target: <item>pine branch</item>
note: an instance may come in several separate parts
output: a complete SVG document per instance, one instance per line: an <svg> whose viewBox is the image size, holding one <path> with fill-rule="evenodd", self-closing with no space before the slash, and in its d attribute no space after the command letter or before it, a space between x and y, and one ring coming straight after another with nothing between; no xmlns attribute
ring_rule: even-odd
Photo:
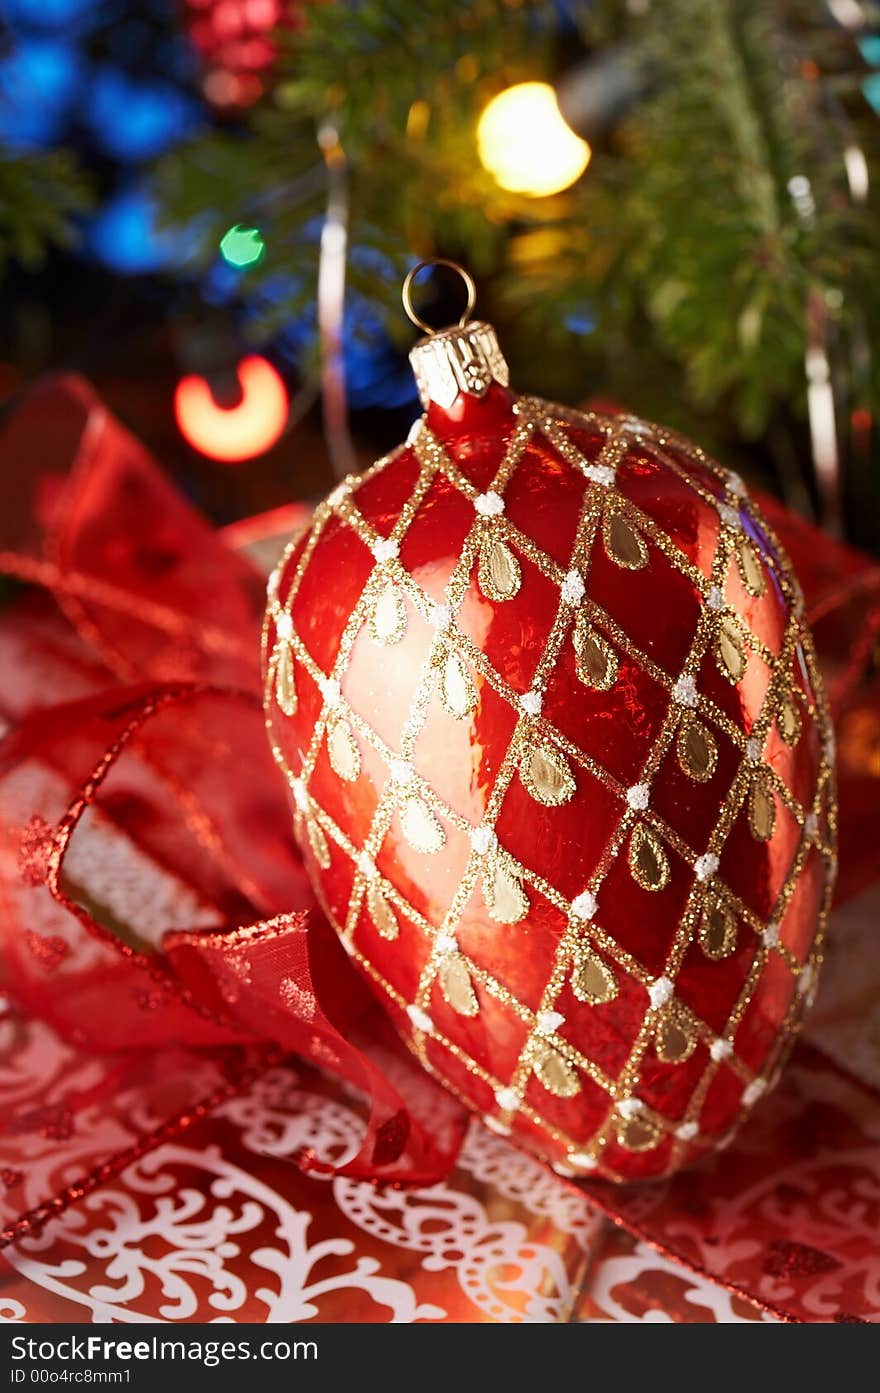
<svg viewBox="0 0 880 1393"><path fill-rule="evenodd" d="M76 218L91 206L92 196L88 182L73 157L64 150L44 154L16 157L0 157L0 267L11 259L30 267L38 266L50 246L71 246L76 238Z"/></svg>

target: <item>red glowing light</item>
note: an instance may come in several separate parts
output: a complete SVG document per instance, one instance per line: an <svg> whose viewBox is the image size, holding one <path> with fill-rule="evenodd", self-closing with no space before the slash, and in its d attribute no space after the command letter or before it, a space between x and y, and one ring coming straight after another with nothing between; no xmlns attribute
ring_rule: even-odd
<svg viewBox="0 0 880 1393"><path fill-rule="evenodd" d="M243 359L236 370L242 399L236 406L225 408L218 405L206 380L198 375L189 375L181 379L175 391L174 406L177 423L182 435L193 448L212 459L233 463L252 458L270 449L280 438L288 418L289 400L287 389L277 370L264 358L254 355Z"/></svg>

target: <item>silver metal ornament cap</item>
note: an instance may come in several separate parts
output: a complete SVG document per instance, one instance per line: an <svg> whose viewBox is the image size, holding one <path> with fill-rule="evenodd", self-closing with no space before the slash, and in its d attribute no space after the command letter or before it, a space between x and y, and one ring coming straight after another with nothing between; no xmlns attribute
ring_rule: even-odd
<svg viewBox="0 0 880 1393"><path fill-rule="evenodd" d="M476 298L476 288L471 275L456 263L438 257L420 263L409 272L404 282L402 293L403 304L409 319L428 333L412 349L409 355L423 407L434 403L447 409L461 393L482 398L494 381L504 387L510 386L508 365L500 349L494 327L484 322L469 320ZM414 310L411 295L413 282L421 270L430 266L444 266L459 274L467 290L467 303L458 325L434 330Z"/></svg>

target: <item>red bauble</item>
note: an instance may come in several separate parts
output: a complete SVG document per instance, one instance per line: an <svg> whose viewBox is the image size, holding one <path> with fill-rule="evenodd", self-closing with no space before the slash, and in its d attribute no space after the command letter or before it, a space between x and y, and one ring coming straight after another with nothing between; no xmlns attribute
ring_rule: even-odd
<svg viewBox="0 0 880 1393"><path fill-rule="evenodd" d="M491 328L475 323L423 339L412 355L427 411L403 447L330 495L273 578L266 624L267 707L273 746L295 796L295 825L319 896L343 941L423 1064L487 1120L565 1171L624 1179L665 1175L723 1142L776 1076L814 986L833 867L834 791L824 699L788 562L737 478L673 433L632 418L577 412L513 394Z"/></svg>

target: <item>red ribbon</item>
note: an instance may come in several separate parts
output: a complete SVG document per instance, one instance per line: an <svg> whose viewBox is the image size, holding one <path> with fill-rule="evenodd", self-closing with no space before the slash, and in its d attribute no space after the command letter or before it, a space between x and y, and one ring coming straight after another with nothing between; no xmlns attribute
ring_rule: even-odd
<svg viewBox="0 0 880 1393"><path fill-rule="evenodd" d="M281 1055L293 1052L340 1077L367 1097L371 1114L359 1152L329 1167L305 1153L299 1164L358 1178L423 1185L446 1174L466 1126L461 1109L406 1051L315 904L291 835L288 803L264 738L258 662L265 584L242 550L268 529L258 521L217 533L178 495L139 444L105 411L87 385L69 376L37 387L8 419L0 447L0 574L29 584L0 607L0 712L12 729L0 746L0 944L4 985L24 1021L17 1051L44 1051L47 1073L42 1104L27 1089L0 1123L0 1239L6 1242L34 1228L148 1148L195 1120ZM823 1262L864 1265L864 1279L835 1306L859 1319L880 1316L880 1264L872 1241L859 1242L841 1220L834 1252L810 1242L812 1177L833 1165L834 1136L811 1124L810 1086L836 1090L834 1105L866 1138L860 1173L835 1174L845 1194L873 1186L880 1211L880 1108L871 1090L803 1046L781 1090L783 1101L758 1110L733 1151L663 1185L617 1190L596 1184L585 1188L610 1215L676 1257L792 1319L823 1319L809 1306ZM864 757L865 740L880 745L880 703L863 678L880 626L880 569L764 500L801 577L841 737L841 886L848 895L878 876L878 851L851 830L878 802L878 772ZM53 1169L53 1147L87 1118L76 1165ZM788 1167L793 1198L770 1219L766 1203ZM761 1264L742 1256L743 1224L763 1244ZM22 1178L29 1166L33 1178L22 1202Z"/></svg>

